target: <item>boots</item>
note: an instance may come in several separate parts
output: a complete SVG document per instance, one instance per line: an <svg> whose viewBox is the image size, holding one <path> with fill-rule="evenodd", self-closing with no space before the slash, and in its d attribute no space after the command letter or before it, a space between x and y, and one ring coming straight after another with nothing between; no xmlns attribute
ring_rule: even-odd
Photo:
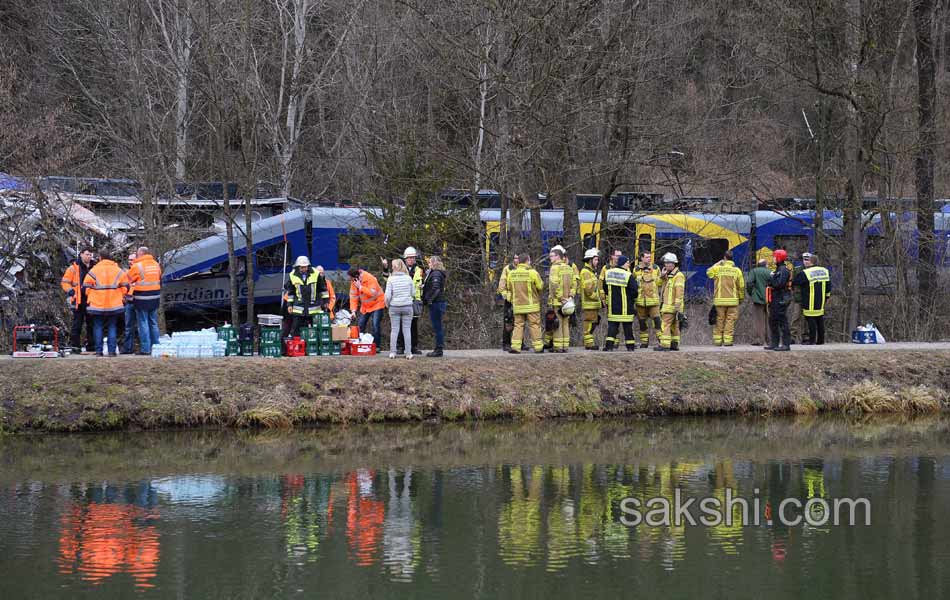
<svg viewBox="0 0 950 600"><path fill-rule="evenodd" d="M608 352L613 350L615 345L611 342L605 342L604 346L603 351Z"/></svg>
<svg viewBox="0 0 950 600"><path fill-rule="evenodd" d="M626 350L632 352L636 350L636 343L629 343L631 344L626 344Z"/></svg>
<svg viewBox="0 0 950 600"><path fill-rule="evenodd" d="M652 349L655 351L665 352L666 351L671 351L671 347L657 346L656 346Z"/></svg>
<svg viewBox="0 0 950 600"><path fill-rule="evenodd" d="M679 351L679 342L675 341L671 342L670 350L673 351Z"/></svg>
<svg viewBox="0 0 950 600"><path fill-rule="evenodd" d="M442 357L443 355L443 349L441 348L435 348L434 350L426 354L427 357Z"/></svg>

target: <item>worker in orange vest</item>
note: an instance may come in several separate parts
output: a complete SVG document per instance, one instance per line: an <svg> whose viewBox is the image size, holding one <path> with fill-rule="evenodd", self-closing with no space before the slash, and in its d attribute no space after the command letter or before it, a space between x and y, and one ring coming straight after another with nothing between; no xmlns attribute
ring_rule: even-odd
<svg viewBox="0 0 950 600"><path fill-rule="evenodd" d="M366 332L367 323L371 322L372 326L370 330L378 347L381 343L380 330L382 317L385 307L385 295L376 278L366 270L358 267L353 267L348 272L351 282L349 297L351 313L359 315L358 323L360 332Z"/></svg>
<svg viewBox="0 0 950 600"><path fill-rule="evenodd" d="M93 319L87 312L87 300L86 291L83 287L83 281L86 275L95 264L93 248L86 247L82 249L77 260L73 261L66 270L61 281L61 287L67 295L67 300L72 311L72 319L70 331L70 345L73 352L77 353L81 352L82 342L82 331L85 324L87 349L94 345Z"/></svg>
<svg viewBox="0 0 950 600"><path fill-rule="evenodd" d="M134 305L140 343L140 350L138 354L147 355L151 353L151 346L158 344L160 335L157 316L161 295L161 285L162 271L160 266L147 247L143 246L138 248L136 253L137 257L128 274L130 283L132 287L132 301Z"/></svg>
<svg viewBox="0 0 950 600"><path fill-rule="evenodd" d="M87 274L83 281L83 286L86 291L88 305L87 312L94 318L93 331L97 356L103 356L103 329L107 329L109 356L117 356L117 319L124 311L124 297L129 291L129 280L126 272L114 261L109 253L102 251L100 255L100 260Z"/></svg>
<svg viewBox="0 0 950 600"><path fill-rule="evenodd" d="M326 285L329 298L328 299L328 313L331 321L335 318L336 298L331 280L325 276L325 272L324 267L317 265L316 270L319 274L324 275Z"/></svg>

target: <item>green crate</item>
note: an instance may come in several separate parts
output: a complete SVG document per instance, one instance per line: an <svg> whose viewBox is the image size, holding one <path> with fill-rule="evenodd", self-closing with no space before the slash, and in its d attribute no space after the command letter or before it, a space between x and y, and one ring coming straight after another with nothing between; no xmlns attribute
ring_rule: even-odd
<svg viewBox="0 0 950 600"><path fill-rule="evenodd" d="M280 357L284 354L281 347L273 345L269 344L261 345L260 356L265 357Z"/></svg>
<svg viewBox="0 0 950 600"><path fill-rule="evenodd" d="M241 350L241 344L237 340L233 341L228 341L226 348L226 356L235 356L239 354Z"/></svg>
<svg viewBox="0 0 950 600"><path fill-rule="evenodd" d="M217 328L217 332L218 340L229 342L237 340L237 330L233 326L229 325L225 325Z"/></svg>
<svg viewBox="0 0 950 600"><path fill-rule="evenodd" d="M321 348L319 344L315 343L306 343L306 356L318 356Z"/></svg>
<svg viewBox="0 0 950 600"><path fill-rule="evenodd" d="M331 334L329 330L327 330L320 333L319 342L322 345L329 345L333 343Z"/></svg>
<svg viewBox="0 0 950 600"><path fill-rule="evenodd" d="M301 328L300 335L301 339L308 343L318 342L320 334L318 329L314 327L307 327Z"/></svg>
<svg viewBox="0 0 950 600"><path fill-rule="evenodd" d="M248 342L240 342L240 356L254 356L254 344L253 340Z"/></svg>
<svg viewBox="0 0 950 600"><path fill-rule="evenodd" d="M322 312L316 314L313 318L313 322L315 327L319 330L328 329L330 326L330 321L328 313Z"/></svg>
<svg viewBox="0 0 950 600"><path fill-rule="evenodd" d="M261 330L260 339L262 343L276 343L280 344L281 342L280 327L262 327Z"/></svg>
<svg viewBox="0 0 950 600"><path fill-rule="evenodd" d="M342 347L342 343L338 342L336 342L332 344L332 346L331 355L336 356L340 356L341 354Z"/></svg>

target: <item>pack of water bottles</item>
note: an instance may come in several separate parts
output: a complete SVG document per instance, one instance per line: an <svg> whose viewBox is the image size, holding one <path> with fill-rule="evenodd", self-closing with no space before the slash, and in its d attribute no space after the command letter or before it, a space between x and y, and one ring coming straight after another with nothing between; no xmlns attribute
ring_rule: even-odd
<svg viewBox="0 0 950 600"><path fill-rule="evenodd" d="M155 357L202 358L225 357L227 342L219 339L217 332L213 327L196 331L175 332L170 336L162 336L157 345L153 345L151 355Z"/></svg>

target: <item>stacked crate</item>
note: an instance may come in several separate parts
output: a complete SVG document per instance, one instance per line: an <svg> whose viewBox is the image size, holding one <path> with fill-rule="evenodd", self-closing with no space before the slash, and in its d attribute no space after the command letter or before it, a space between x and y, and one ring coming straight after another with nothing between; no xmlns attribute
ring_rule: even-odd
<svg viewBox="0 0 950 600"><path fill-rule="evenodd" d="M262 326L260 336L260 343L259 354L263 357L281 357L283 354L282 342L280 332L280 327Z"/></svg>
<svg viewBox="0 0 950 600"><path fill-rule="evenodd" d="M238 331L231 325L225 324L224 326L217 328L218 340L226 344L225 356L235 356L239 354L240 348L238 340Z"/></svg>

